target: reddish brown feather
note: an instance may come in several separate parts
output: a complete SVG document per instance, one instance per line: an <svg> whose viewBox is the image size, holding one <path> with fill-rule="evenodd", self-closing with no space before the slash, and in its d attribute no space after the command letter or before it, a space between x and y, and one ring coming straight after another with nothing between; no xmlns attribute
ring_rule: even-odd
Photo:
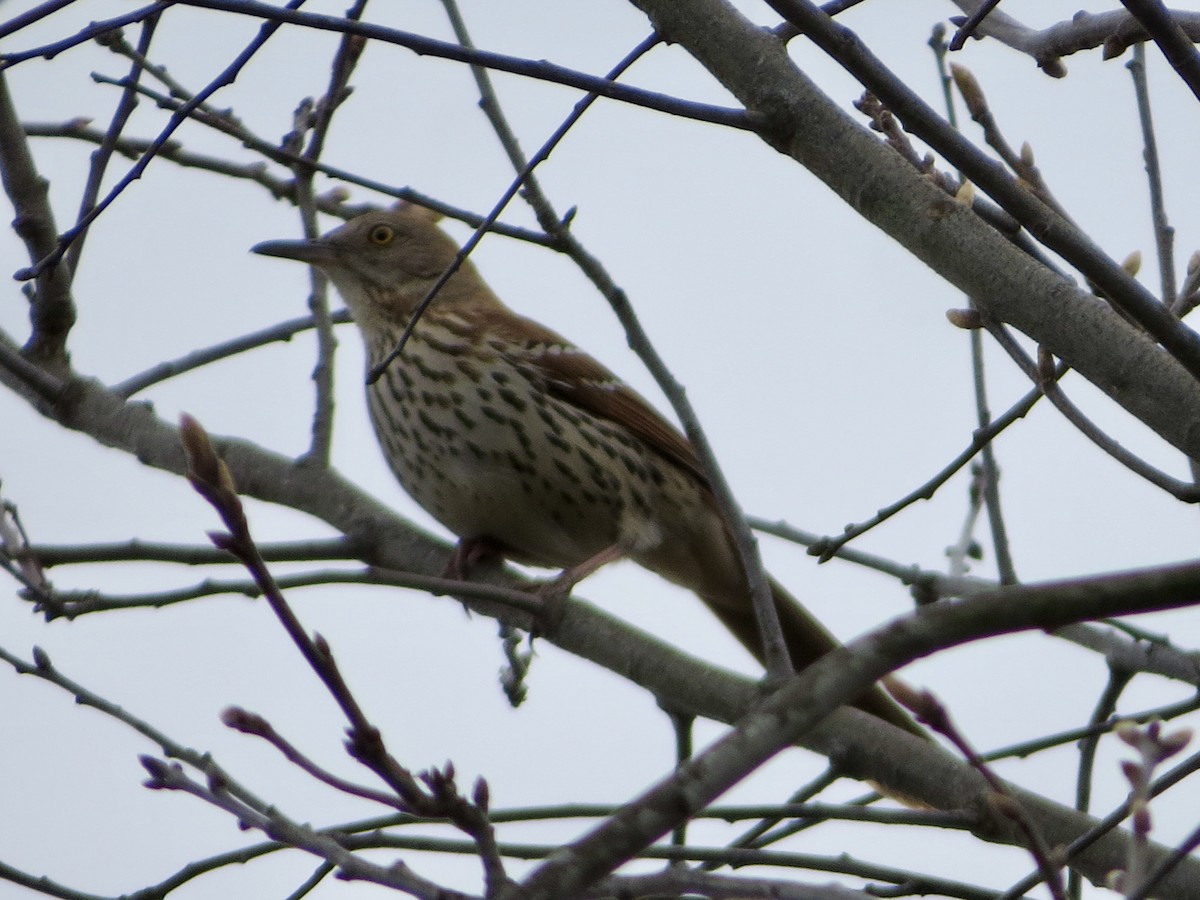
<svg viewBox="0 0 1200 900"><path fill-rule="evenodd" d="M516 344L522 352L513 356L520 365L535 369L544 380L548 393L627 430L652 450L673 464L683 469L707 486L708 481L693 447L680 432L655 410L653 406L600 363L552 330L534 321L511 313L507 316L490 321L484 331Z"/></svg>

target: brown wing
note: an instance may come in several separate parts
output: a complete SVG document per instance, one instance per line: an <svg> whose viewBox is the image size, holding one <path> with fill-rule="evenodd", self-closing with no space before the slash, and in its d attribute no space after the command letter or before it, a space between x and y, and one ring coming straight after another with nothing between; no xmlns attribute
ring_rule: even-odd
<svg viewBox="0 0 1200 900"><path fill-rule="evenodd" d="M544 380L549 394L571 403L601 418L623 427L653 450L707 485L707 479L692 447L685 437L645 400L600 363L553 331L529 319L515 316L516 322L507 317L488 323L491 334L500 333L503 340L519 344L523 351L520 362L535 367Z"/></svg>

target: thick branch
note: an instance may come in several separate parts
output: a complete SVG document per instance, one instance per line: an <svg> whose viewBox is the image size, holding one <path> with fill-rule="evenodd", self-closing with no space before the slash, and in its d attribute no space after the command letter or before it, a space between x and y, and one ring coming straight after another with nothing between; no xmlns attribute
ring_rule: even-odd
<svg viewBox="0 0 1200 900"><path fill-rule="evenodd" d="M332 471L299 464L243 440L217 439L215 443L242 493L307 512L340 529L374 564L431 575L442 570L449 548L416 529ZM973 769L929 743L852 709L839 710L801 738L801 745L836 760L842 772L879 782L935 808L973 811L976 833L989 840L1011 841L1014 837L989 818L985 787ZM572 601L552 641L563 649L605 667L653 692L664 705L718 721L734 722L761 698L756 684L680 653L673 647L612 618L581 601ZM127 402L96 383L77 378L70 381L58 405L38 404L42 411L63 424L134 455L148 465L178 473L185 471L177 429L159 418L145 405ZM1095 824L1092 819L1032 794L1021 794L1022 801L1052 842L1066 843ZM1128 836L1115 832L1094 845L1078 864L1091 877L1099 878L1120 864ZM1184 864L1162 895L1181 898L1199 895L1188 891L1200 882L1200 865ZM504 605L470 599L471 609L527 628L530 618ZM511 586L516 577L492 571L488 579Z"/></svg>
<svg viewBox="0 0 1200 900"><path fill-rule="evenodd" d="M1108 612L1117 615L1190 605L1200 593L1200 565L1188 564L1172 568L1003 589L958 603L926 607L830 653L781 685L708 750L644 793L583 838L565 847L525 881L518 895L526 900L574 895L651 844L693 810L701 808L745 777L747 763L756 768L795 740L836 707L854 697L862 683L879 679L912 661L949 646L1024 629L1054 629ZM1049 847L1068 844L1071 838L1045 799L1003 784ZM975 832L986 839L1015 842L1016 822L997 813L989 828L983 815ZM1120 858L1077 858L1085 875L1097 881L1123 864ZM1200 897L1200 881L1179 877L1172 885L1162 884L1162 893ZM1095 853L1107 842L1111 852L1122 840L1112 831L1086 851ZM1157 862L1168 854L1161 849L1151 852Z"/></svg>
<svg viewBox="0 0 1200 900"><path fill-rule="evenodd" d="M687 4L665 0L637 0L660 32L686 48L752 111L766 117L761 133L773 147L799 161L860 213L975 301L983 311L1018 328L1073 367L1164 438L1191 457L1200 459L1200 387L1186 369L1140 332L1128 325L1105 303L1032 260L963 205L947 197L830 100L793 64L781 42L720 0L693 0ZM1196 343L1196 335L1184 329L1176 334L1187 345Z"/></svg>
<svg viewBox="0 0 1200 900"><path fill-rule="evenodd" d="M996 8L972 32L973 36L990 37L1032 57L1049 74L1060 77L1067 73L1061 57L1103 45L1105 58L1118 57L1129 45L1146 40L1147 34L1138 21L1125 10L1114 10L1097 13L1080 11L1068 19L1039 30L1031 28ZM1184 33L1194 40L1200 40L1200 13L1192 11L1172 11L1171 16ZM968 14L974 14L985 0L952 0L958 7Z"/></svg>
<svg viewBox="0 0 1200 900"><path fill-rule="evenodd" d="M57 230L48 197L48 182L38 173L3 74L0 69L0 181L11 201L15 214L13 227L28 249L30 259L35 262L49 255L57 244ZM75 321L75 310L70 291L71 275L69 267L64 261L39 273L34 286L30 314L33 329L25 351L32 359L61 366L67 363L66 339Z"/></svg>

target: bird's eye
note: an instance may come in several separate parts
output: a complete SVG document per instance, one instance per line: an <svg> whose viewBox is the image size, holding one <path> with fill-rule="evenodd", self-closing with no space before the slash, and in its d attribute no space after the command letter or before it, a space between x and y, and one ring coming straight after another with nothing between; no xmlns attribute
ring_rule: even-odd
<svg viewBox="0 0 1200 900"><path fill-rule="evenodd" d="M368 236L371 243L377 246L385 246L391 243L395 235L394 229L390 226L385 224L378 224L371 229Z"/></svg>

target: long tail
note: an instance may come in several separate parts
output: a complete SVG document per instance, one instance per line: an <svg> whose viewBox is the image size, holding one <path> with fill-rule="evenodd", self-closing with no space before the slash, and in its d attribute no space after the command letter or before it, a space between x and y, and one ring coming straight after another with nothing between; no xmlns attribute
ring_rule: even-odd
<svg viewBox="0 0 1200 900"><path fill-rule="evenodd" d="M840 644L795 598L773 579L769 580L783 635L795 669L800 671ZM747 604L734 607L703 596L705 602L727 628L762 663L763 659L762 643L753 611ZM856 707L896 726L922 737L929 738L927 734L887 692L881 685L875 685L853 701Z"/></svg>

